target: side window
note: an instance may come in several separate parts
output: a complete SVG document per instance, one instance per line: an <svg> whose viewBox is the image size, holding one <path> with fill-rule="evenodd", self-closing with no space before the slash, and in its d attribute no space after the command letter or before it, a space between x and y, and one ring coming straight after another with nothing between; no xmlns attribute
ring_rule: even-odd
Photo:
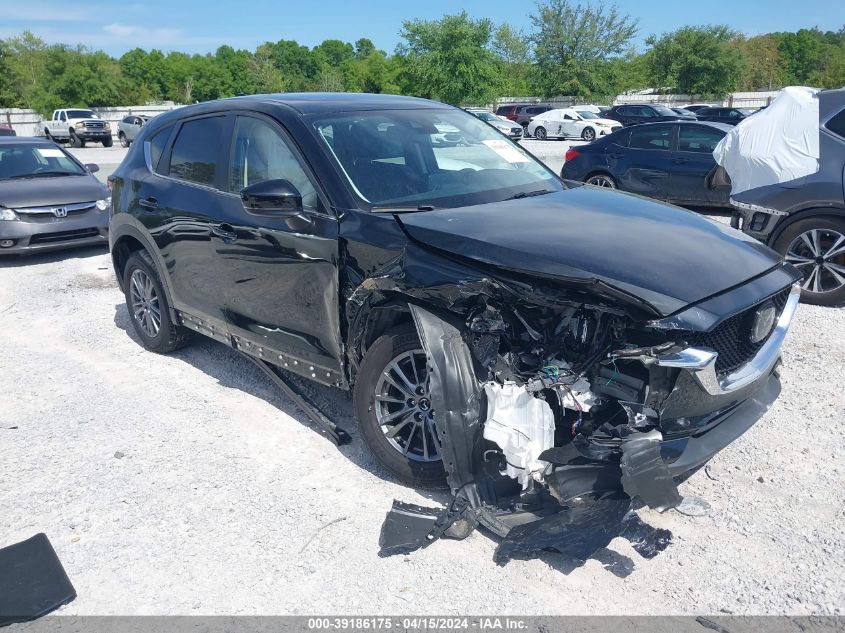
<svg viewBox="0 0 845 633"><path fill-rule="evenodd" d="M127 124L132 122L133 117L129 116L125 117L124 116L123 123L127 123Z"/></svg>
<svg viewBox="0 0 845 633"><path fill-rule="evenodd" d="M728 114L729 118L738 118L742 115L736 110L730 110Z"/></svg>
<svg viewBox="0 0 845 633"><path fill-rule="evenodd" d="M825 126L829 131L845 140L845 108L838 113L828 120Z"/></svg>
<svg viewBox="0 0 845 633"><path fill-rule="evenodd" d="M63 111L62 111L59 116L59 117L61 121L65 121L67 120L66 113Z"/></svg>
<svg viewBox="0 0 845 633"><path fill-rule="evenodd" d="M706 129L702 127L682 125L679 131L679 151L706 153L712 153L717 145L724 136L724 133L713 129Z"/></svg>
<svg viewBox="0 0 845 633"><path fill-rule="evenodd" d="M219 140L223 131L225 118L217 116L183 122L172 148L168 173L172 177L209 186L214 186L216 182L216 170L219 154Z"/></svg>
<svg viewBox="0 0 845 633"><path fill-rule="evenodd" d="M230 154L229 191L235 193L250 185L269 180L282 179L289 181L301 194L304 207L316 209L318 205L318 198L310 179L279 130L269 123L252 117L238 117L236 121Z"/></svg>
<svg viewBox="0 0 845 633"><path fill-rule="evenodd" d="M158 164L173 130L173 126L169 126L158 132L148 141L149 145L151 164L153 170L164 175L166 173L164 169L158 169Z"/></svg>
<svg viewBox="0 0 845 633"><path fill-rule="evenodd" d="M629 147L633 149L669 150L671 137L671 128L666 126L647 127L641 128L638 125L631 133Z"/></svg>
<svg viewBox="0 0 845 633"><path fill-rule="evenodd" d="M651 108L644 106L640 106L638 109L637 115L642 116L648 118L654 117L654 113Z"/></svg>
<svg viewBox="0 0 845 633"><path fill-rule="evenodd" d="M631 116L632 114L632 108L631 108L627 106L623 106L618 109L618 114L622 116Z"/></svg>

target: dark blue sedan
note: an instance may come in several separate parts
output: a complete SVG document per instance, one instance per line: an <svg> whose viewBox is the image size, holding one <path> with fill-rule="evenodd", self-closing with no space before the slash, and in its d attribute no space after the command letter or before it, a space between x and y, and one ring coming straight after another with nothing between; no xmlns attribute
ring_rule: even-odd
<svg viewBox="0 0 845 633"><path fill-rule="evenodd" d="M622 129L589 144L572 148L566 154L566 161L561 172L561 178L634 193L686 206L717 207L729 207L730 186L725 175L720 179L712 152L731 127L720 123L675 121L640 125Z"/></svg>

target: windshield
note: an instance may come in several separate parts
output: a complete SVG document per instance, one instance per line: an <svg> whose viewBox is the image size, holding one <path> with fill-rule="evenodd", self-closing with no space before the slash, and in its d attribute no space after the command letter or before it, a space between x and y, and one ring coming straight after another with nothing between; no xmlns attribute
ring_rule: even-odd
<svg viewBox="0 0 845 633"><path fill-rule="evenodd" d="M0 147L0 180L47 177L71 175L83 175L88 173L61 149L57 147L26 145L4 145Z"/></svg>
<svg viewBox="0 0 845 633"><path fill-rule="evenodd" d="M654 105L653 107L656 112L662 116L674 116L677 114L667 107L660 105Z"/></svg>
<svg viewBox="0 0 845 633"><path fill-rule="evenodd" d="M358 196L371 205L379 207L408 207L412 210L473 205L561 190L562 186L556 176L521 148L475 117L459 110L443 109L386 110L346 113L314 119L313 126L337 161Z"/></svg>
<svg viewBox="0 0 845 633"><path fill-rule="evenodd" d="M578 110L580 111L576 111L581 118L586 119L596 119L601 118L594 113L589 111L582 111Z"/></svg>
<svg viewBox="0 0 845 633"><path fill-rule="evenodd" d="M474 112L475 116L480 119L487 122L492 121L501 121L500 117L498 117L488 112Z"/></svg>
<svg viewBox="0 0 845 633"><path fill-rule="evenodd" d="M76 109L78 110L67 110L65 111L68 118L97 118L95 114L90 110Z"/></svg>

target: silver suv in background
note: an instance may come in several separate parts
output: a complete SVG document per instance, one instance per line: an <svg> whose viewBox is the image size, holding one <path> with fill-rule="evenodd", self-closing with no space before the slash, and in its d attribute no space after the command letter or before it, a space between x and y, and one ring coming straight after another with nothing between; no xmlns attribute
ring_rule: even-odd
<svg viewBox="0 0 845 633"><path fill-rule="evenodd" d="M128 147L132 143L143 126L148 122L151 117L144 115L128 115L121 120L118 124L118 139L122 147Z"/></svg>

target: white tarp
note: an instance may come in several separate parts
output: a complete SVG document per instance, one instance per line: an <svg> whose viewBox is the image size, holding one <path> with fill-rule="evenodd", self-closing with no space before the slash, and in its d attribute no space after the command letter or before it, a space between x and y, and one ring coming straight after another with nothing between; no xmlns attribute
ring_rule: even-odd
<svg viewBox="0 0 845 633"><path fill-rule="evenodd" d="M733 195L755 188L786 182L817 172L819 167L819 106L816 89L805 87L788 87L783 89L769 107L745 119L726 135L716 147L713 153L716 162L726 170L731 179Z"/></svg>

